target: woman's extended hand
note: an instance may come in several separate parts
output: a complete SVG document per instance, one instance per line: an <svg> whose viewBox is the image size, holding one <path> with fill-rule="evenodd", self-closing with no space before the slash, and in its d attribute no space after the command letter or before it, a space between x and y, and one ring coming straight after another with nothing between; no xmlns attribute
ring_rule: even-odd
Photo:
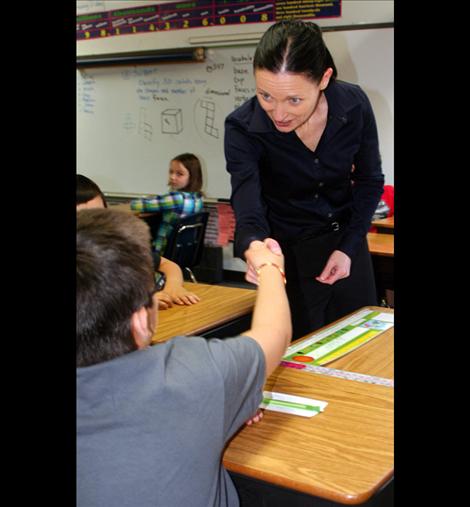
<svg viewBox="0 0 470 507"><path fill-rule="evenodd" d="M330 256L322 272L316 279L319 282L331 285L340 279L348 277L350 273L351 261L350 257L343 252L335 250Z"/></svg>
<svg viewBox="0 0 470 507"><path fill-rule="evenodd" d="M278 257L271 256L270 261L279 264L280 267L284 268L284 259L282 254L282 250L277 241L271 238L266 238L263 242L259 241L251 241L249 249L245 253L245 257L247 260L248 269L245 278L248 282L258 285L258 276L255 268L258 267L254 265L254 257L249 254L247 258L247 253L251 251L262 248L267 247L269 251Z"/></svg>

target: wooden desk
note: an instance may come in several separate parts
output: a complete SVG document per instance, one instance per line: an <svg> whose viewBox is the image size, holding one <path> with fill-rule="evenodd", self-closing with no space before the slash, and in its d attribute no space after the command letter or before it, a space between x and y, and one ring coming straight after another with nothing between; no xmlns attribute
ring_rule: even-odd
<svg viewBox="0 0 470 507"><path fill-rule="evenodd" d="M327 401L328 405L324 412L310 419L266 410L261 422L248 427L243 427L227 446L223 460L225 466L229 471L260 481L342 504L359 504L368 500L393 477L394 399L394 388L385 386L365 383L304 372L292 368L278 367L266 382L265 389ZM327 366L370 374L393 375L393 329ZM391 311L381 307L380 311Z"/></svg>
<svg viewBox="0 0 470 507"><path fill-rule="evenodd" d="M372 255L376 255L390 257L394 257L394 235L389 234L375 233L368 233L367 238L369 249Z"/></svg>
<svg viewBox="0 0 470 507"><path fill-rule="evenodd" d="M393 234L394 228L394 216L393 216L382 219L374 220L371 225L377 227L377 232L380 233L384 233Z"/></svg>
<svg viewBox="0 0 470 507"><path fill-rule="evenodd" d="M371 254L376 286L378 302L384 301L388 304L393 306L394 276L394 234L368 233L367 236L369 250Z"/></svg>
<svg viewBox="0 0 470 507"><path fill-rule="evenodd" d="M367 348L363 350L359 348L340 358L328 364L327 367L343 370L359 373L363 373L380 377L394 379L394 333L392 328L379 335L370 342L363 346ZM381 311L387 311L387 308L380 308Z"/></svg>
<svg viewBox="0 0 470 507"><path fill-rule="evenodd" d="M135 214L141 218L145 218L156 214L152 213L135 211L130 208L130 203L120 203L118 204L112 204L108 205L109 208L115 210L122 211Z"/></svg>
<svg viewBox="0 0 470 507"><path fill-rule="evenodd" d="M111 204L108 203L108 208L115 210L127 212L136 214L139 213L132 210L131 211L130 205L129 203L125 203Z"/></svg>
<svg viewBox="0 0 470 507"><path fill-rule="evenodd" d="M256 290L222 286L218 285L197 284L185 282L184 286L190 291L201 297L201 301L194 305L188 306L180 306L176 305L166 310L159 311L159 320L156 333L152 341L154 343L164 341L176 335L202 335L206 337L217 336L223 338L230 334L230 329L239 328L238 333L244 331L250 327L251 317L256 298Z"/></svg>

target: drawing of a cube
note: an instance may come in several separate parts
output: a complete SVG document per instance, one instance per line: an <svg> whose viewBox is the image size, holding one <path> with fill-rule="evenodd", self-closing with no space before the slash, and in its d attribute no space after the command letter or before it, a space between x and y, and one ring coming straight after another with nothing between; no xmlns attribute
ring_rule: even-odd
<svg viewBox="0 0 470 507"><path fill-rule="evenodd" d="M162 133L176 134L180 133L183 129L182 114L182 110L176 108L174 109L168 109L164 110L161 114L162 126Z"/></svg>

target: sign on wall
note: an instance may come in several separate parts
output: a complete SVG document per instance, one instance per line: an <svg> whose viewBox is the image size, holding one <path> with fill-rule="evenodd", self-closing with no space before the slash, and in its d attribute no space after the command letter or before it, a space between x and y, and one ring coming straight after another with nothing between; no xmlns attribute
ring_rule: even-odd
<svg viewBox="0 0 470 507"><path fill-rule="evenodd" d="M93 13L77 16L76 27L76 40L83 40L160 31L179 30L229 25L241 25L249 23L277 22L286 19L303 19L336 18L341 17L341 0L256 0L251 2L243 0L200 0L196 1L184 1Z"/></svg>

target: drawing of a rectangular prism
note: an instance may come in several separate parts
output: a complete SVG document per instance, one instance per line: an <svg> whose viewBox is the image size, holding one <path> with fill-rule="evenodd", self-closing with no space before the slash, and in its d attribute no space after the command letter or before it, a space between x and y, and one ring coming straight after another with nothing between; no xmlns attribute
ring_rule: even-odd
<svg viewBox="0 0 470 507"><path fill-rule="evenodd" d="M168 109L164 110L161 114L162 126L162 133L179 134L183 129L182 114L182 110L177 108L173 109Z"/></svg>
<svg viewBox="0 0 470 507"><path fill-rule="evenodd" d="M203 101L205 100L201 101L201 107L206 109L209 111L215 111L215 106L214 102L208 101Z"/></svg>

